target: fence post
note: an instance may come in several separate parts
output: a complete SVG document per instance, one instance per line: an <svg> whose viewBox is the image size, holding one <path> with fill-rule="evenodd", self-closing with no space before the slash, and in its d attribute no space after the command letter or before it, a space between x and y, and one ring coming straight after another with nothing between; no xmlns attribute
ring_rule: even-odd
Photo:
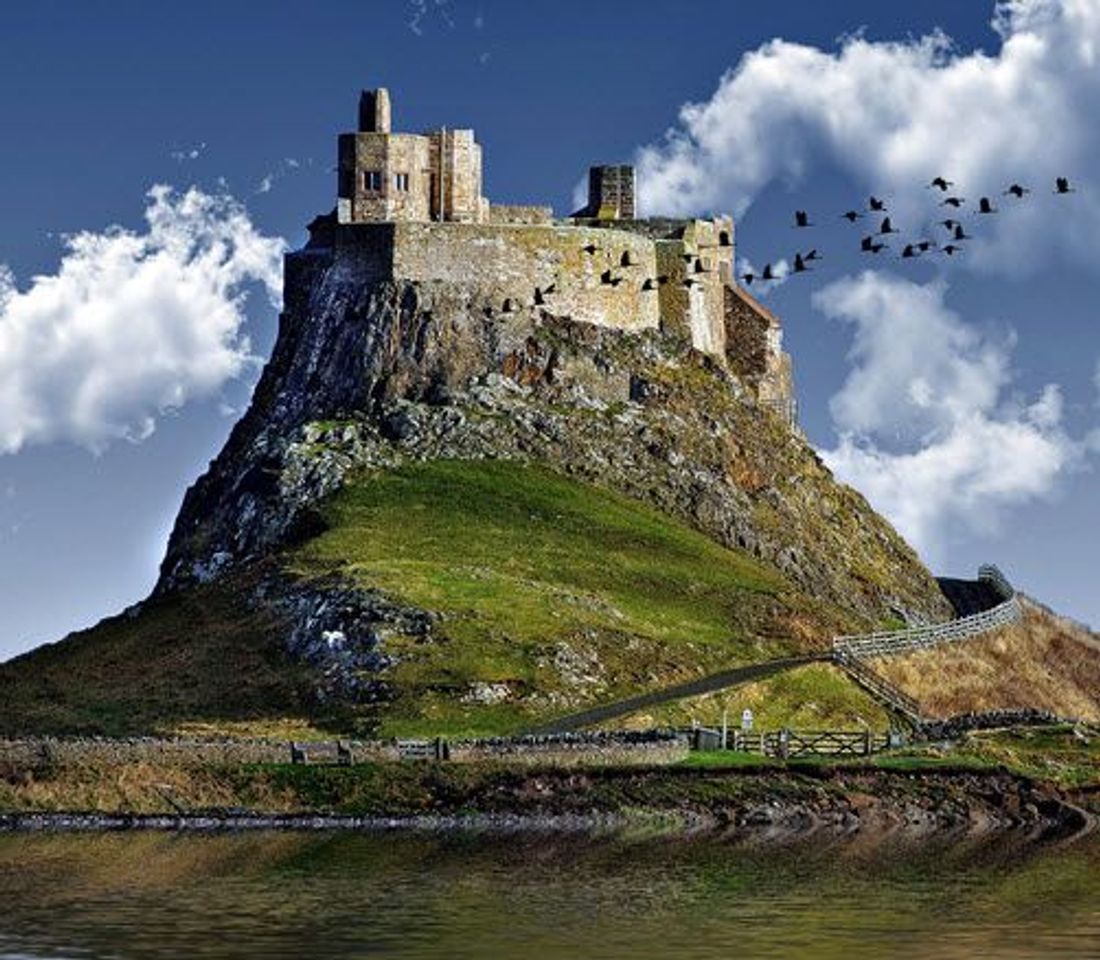
<svg viewBox="0 0 1100 960"><path fill-rule="evenodd" d="M866 729L864 732L864 756L870 756L872 752L872 742L870 729Z"/></svg>

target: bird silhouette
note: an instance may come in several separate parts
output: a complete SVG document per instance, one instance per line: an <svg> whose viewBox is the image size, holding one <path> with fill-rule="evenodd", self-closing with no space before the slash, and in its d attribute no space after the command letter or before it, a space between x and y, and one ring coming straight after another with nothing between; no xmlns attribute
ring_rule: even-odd
<svg viewBox="0 0 1100 960"><path fill-rule="evenodd" d="M812 225L808 218L808 213L804 210L797 210L795 213L795 228L804 228Z"/></svg>
<svg viewBox="0 0 1100 960"><path fill-rule="evenodd" d="M872 195L869 198L868 205L870 210L876 212L884 211L887 209L884 201L879 199Z"/></svg>
<svg viewBox="0 0 1100 960"><path fill-rule="evenodd" d="M1063 194L1077 192L1070 185L1068 177L1056 177L1056 188L1054 192L1058 194Z"/></svg>
<svg viewBox="0 0 1100 960"><path fill-rule="evenodd" d="M944 199L940 204L950 206L956 209L960 208L965 202L965 198L951 196Z"/></svg>
<svg viewBox="0 0 1100 960"><path fill-rule="evenodd" d="M746 285L751 285L756 278L755 274L751 272L746 272L740 276L740 279L745 282Z"/></svg>
<svg viewBox="0 0 1100 960"><path fill-rule="evenodd" d="M891 218L888 216L883 219L880 228L879 233L883 235L893 233L899 233L900 231L892 226Z"/></svg>
<svg viewBox="0 0 1100 960"><path fill-rule="evenodd" d="M855 210L850 210L841 215L841 218L847 219L849 222L854 224L857 219L861 219L863 215L859 212Z"/></svg>
<svg viewBox="0 0 1100 960"><path fill-rule="evenodd" d="M922 253L926 252L930 249L937 246L936 242L932 240L920 240L915 245Z"/></svg>
<svg viewBox="0 0 1100 960"><path fill-rule="evenodd" d="M795 254L793 273L800 273L810 271L810 268L806 266L805 262L801 254Z"/></svg>
<svg viewBox="0 0 1100 960"><path fill-rule="evenodd" d="M935 187L946 193L948 188L954 185L954 182L946 180L943 176L936 176L928 185L929 188Z"/></svg>
<svg viewBox="0 0 1100 960"><path fill-rule="evenodd" d="M804 259L808 262L822 259L822 256L818 252L817 248L813 248L805 255Z"/></svg>
<svg viewBox="0 0 1100 960"><path fill-rule="evenodd" d="M941 223L948 231L952 231L959 225L960 221L950 218L941 221Z"/></svg>
<svg viewBox="0 0 1100 960"><path fill-rule="evenodd" d="M979 201L979 205L978 214L992 214L997 212L997 210L992 204L988 197L982 196Z"/></svg>
<svg viewBox="0 0 1100 960"><path fill-rule="evenodd" d="M878 253L888 245L884 243L876 243L873 236L866 236L861 241L861 252Z"/></svg>
<svg viewBox="0 0 1100 960"><path fill-rule="evenodd" d="M953 237L954 241L964 241L972 238L971 236L966 234L962 225L958 225L955 229Z"/></svg>
<svg viewBox="0 0 1100 960"><path fill-rule="evenodd" d="M769 263L765 265L765 266L761 274L761 279L769 281L779 279L773 272L771 264Z"/></svg>
<svg viewBox="0 0 1100 960"><path fill-rule="evenodd" d="M591 255L595 254L600 248L594 243L590 243L581 249L582 251Z"/></svg>
<svg viewBox="0 0 1100 960"><path fill-rule="evenodd" d="M961 251L963 249L953 244L946 244L942 249L943 253L949 256L953 256L957 252Z"/></svg>
<svg viewBox="0 0 1100 960"><path fill-rule="evenodd" d="M901 254L901 258L905 259L917 257L918 253L915 249L913 244L906 244Z"/></svg>
<svg viewBox="0 0 1100 960"><path fill-rule="evenodd" d="M1031 192L1029 188L1023 186L1017 183L1013 183L1004 191L1004 195L1013 195L1018 199L1022 199L1024 195Z"/></svg>

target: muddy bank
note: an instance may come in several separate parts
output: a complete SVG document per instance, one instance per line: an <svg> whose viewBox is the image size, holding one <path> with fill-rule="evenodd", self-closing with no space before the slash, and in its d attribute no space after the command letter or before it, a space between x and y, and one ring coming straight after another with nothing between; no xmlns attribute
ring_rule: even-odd
<svg viewBox="0 0 1100 960"><path fill-rule="evenodd" d="M949 769L895 771L872 767L708 768L681 766L573 768L397 763L336 767L265 765L188 771L137 767L57 770L0 785L0 830L248 830L393 830L581 831L644 825L675 831L722 830L768 835L864 833L922 835L1016 831L1039 837L1067 836L1093 829L1097 796L1081 790L1081 797L1004 770Z"/></svg>

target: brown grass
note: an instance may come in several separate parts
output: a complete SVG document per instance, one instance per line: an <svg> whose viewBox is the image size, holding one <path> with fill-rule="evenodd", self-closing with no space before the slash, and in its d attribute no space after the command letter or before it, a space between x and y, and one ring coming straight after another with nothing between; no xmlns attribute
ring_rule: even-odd
<svg viewBox="0 0 1100 960"><path fill-rule="evenodd" d="M873 667L916 699L927 714L944 717L967 712L1011 708L1031 708L1048 710L1061 716L1100 721L1100 638L1085 627L1058 616L1038 604L1024 600L1024 619L1018 624L977 639L947 645L901 657L874 660Z"/></svg>

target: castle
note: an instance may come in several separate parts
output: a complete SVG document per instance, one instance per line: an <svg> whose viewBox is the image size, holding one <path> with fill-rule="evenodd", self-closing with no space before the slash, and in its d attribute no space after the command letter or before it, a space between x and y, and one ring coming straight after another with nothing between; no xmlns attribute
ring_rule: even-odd
<svg viewBox="0 0 1100 960"><path fill-rule="evenodd" d="M566 218L556 220L550 207L493 204L482 195L482 151L471 129L444 129L424 134L393 133L389 92L382 88L361 93L358 130L338 137L337 209L310 224L310 241L304 249L288 256L287 270L303 269L317 256L351 262L369 280L402 279L442 293L461 290L467 302L495 316L535 309L594 325L636 331L656 328L682 337L696 349L727 365L753 392L757 399L793 424L794 406L790 359L782 350L780 321L733 281L734 227L731 216L679 219L636 217L634 169L627 165L591 167L588 205Z"/></svg>

